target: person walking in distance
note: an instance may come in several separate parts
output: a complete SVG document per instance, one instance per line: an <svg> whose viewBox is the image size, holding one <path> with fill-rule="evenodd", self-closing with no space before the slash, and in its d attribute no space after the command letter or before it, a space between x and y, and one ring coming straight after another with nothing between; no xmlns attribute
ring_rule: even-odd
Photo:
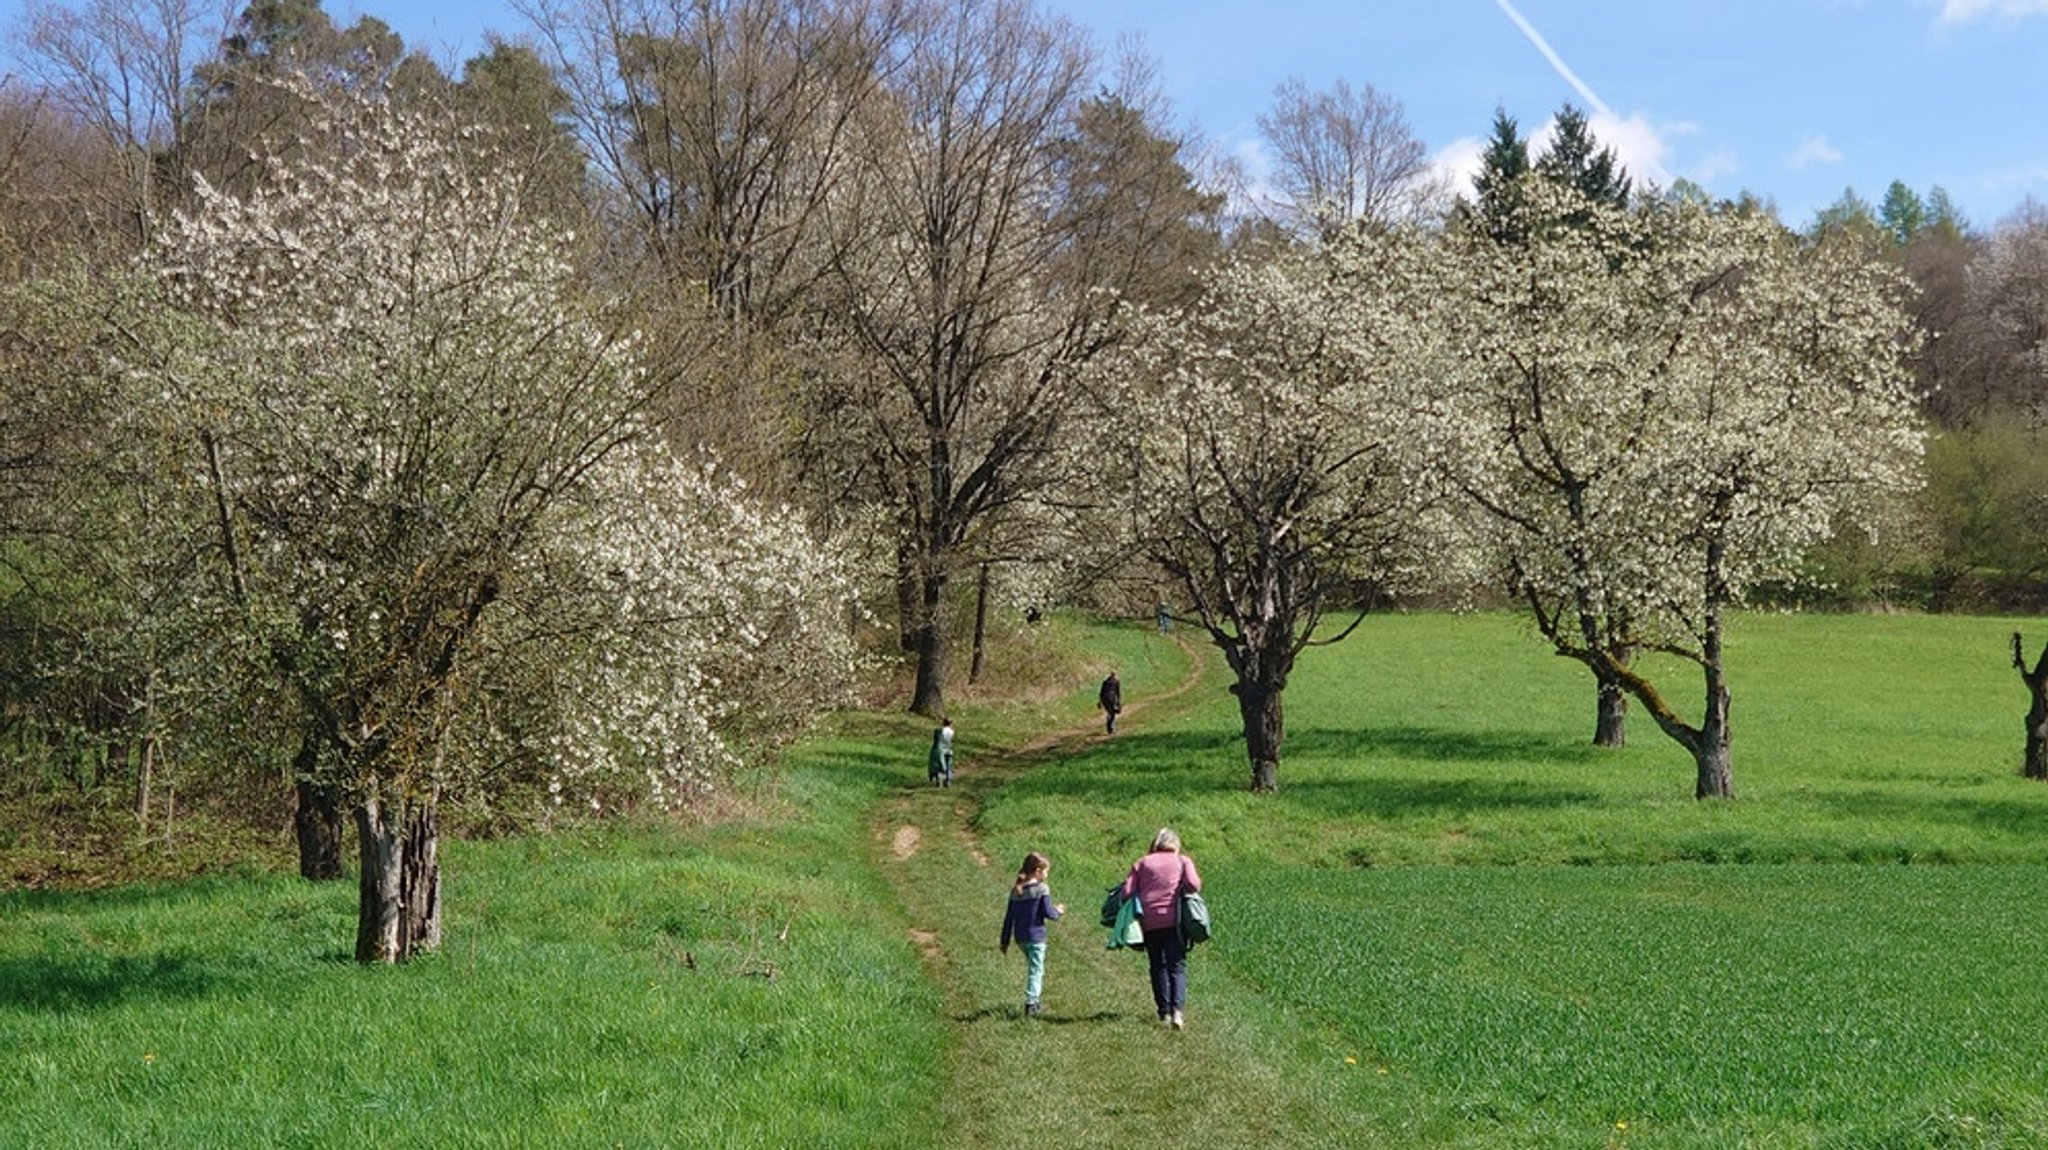
<svg viewBox="0 0 2048 1150"><path fill-rule="evenodd" d="M1042 1013L1042 994L1047 937L1047 922L1064 916L1065 904L1053 902L1047 883L1050 867L1047 857L1035 851L1025 855L1010 893L1000 939L1000 949L1006 955L1013 940L1022 948L1026 961L1025 1013L1028 1018Z"/></svg>
<svg viewBox="0 0 2048 1150"><path fill-rule="evenodd" d="M1181 893L1201 891L1201 879L1193 860L1181 852L1181 839L1172 828L1159 829L1147 854L1135 861L1121 887L1122 898L1138 900L1138 918L1142 930L1155 1006L1161 1022L1177 1030L1183 1027L1186 990L1186 943L1178 926Z"/></svg>
<svg viewBox="0 0 2048 1150"><path fill-rule="evenodd" d="M934 733L932 745L928 757L928 776L931 782L942 787L949 787L952 780L954 767L954 729L949 717L942 717L941 725Z"/></svg>
<svg viewBox="0 0 2048 1150"><path fill-rule="evenodd" d="M1118 715L1122 708L1121 685L1117 674L1113 670L1102 683L1098 695L1098 705L1106 714L1106 733L1114 733Z"/></svg>

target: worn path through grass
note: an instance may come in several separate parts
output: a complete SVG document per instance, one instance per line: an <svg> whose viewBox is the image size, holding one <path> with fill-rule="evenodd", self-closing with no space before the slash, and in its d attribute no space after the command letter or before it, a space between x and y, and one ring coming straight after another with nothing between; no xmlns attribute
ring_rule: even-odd
<svg viewBox="0 0 2048 1150"><path fill-rule="evenodd" d="M1201 656L1191 652L1191 671L1175 688L1134 703L1107 737L1096 724L1059 731L1009 751L980 758L947 789L918 784L888 797L880 805L871 842L878 863L904 904L912 939L939 987L950 1027L942 1144L974 1147L1127 1147L1196 1134L1206 1148L1285 1145L1376 1145L1387 1131L1367 1125L1378 1107L1330 1104L1368 1084L1336 1054L1336 1037L1302 1033L1254 989L1235 983L1199 949L1191 959L1188 1029L1165 1030L1153 1014L1142 954L1106 948L1097 922L1103 876L1063 873L1055 858L1051 884L1068 915L1052 927L1045 989L1046 1014L1028 1020L1023 1013L1023 959L998 952L1002 910L1017 860L990 857L976 833L977 814L990 795L1023 773L1180 710L1199 683L1214 683Z"/></svg>

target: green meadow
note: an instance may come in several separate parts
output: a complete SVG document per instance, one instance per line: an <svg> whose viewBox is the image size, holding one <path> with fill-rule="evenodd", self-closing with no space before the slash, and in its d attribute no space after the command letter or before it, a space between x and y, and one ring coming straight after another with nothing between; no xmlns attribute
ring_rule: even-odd
<svg viewBox="0 0 2048 1150"><path fill-rule="evenodd" d="M1737 801L1695 803L1690 760L1638 713L1624 750L1591 749L1592 682L1505 615L1373 617L1346 643L1308 653L1290 685L1280 795L1254 797L1219 659L1136 626L1072 622L1031 630L995 655L1041 685L955 694L962 771L953 789L924 785L925 722L893 713L843 715L771 773L742 781L752 815L703 826L608 828L446 846L447 942L441 954L396 970L349 962L355 889L256 873L96 892L0 894L0 1146L1112 1147L1180 1143L1214 1147L2048 1147L2048 1002L2038 971L2048 948L2048 787L2018 778L2025 695L2010 664L2010 632L2048 633L2043 621L1901 616L1743 616L1730 639ZM1094 907L1159 825L1176 826L1201 867L1218 934L1192 957L1189 1029L1170 1033L1154 1022L1140 956L1104 950ZM1026 849L1048 852L1070 918L1054 927L1043 1019L1021 1017L1022 962L994 947L1009 875ZM1132 710L1108 739L1091 711L1095 682L1115 665ZM1654 674L1688 711L1698 678L1669 663Z"/></svg>

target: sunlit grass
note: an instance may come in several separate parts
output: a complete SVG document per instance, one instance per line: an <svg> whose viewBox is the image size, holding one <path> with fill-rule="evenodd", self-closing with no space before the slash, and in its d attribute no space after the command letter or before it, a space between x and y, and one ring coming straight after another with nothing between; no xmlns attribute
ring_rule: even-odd
<svg viewBox="0 0 2048 1150"><path fill-rule="evenodd" d="M797 866L744 837L694 842L651 833L450 846L448 950L401 969L364 969L351 962L352 886L309 887L290 878L205 882L177 889L11 899L0 947L0 1143L12 1145L503 1145L902 1145L935 1082L937 1039L931 990L887 930L847 926L843 907L879 897L856 857L810 857ZM891 1078L875 1083L862 1068L887 1063Z"/></svg>
<svg viewBox="0 0 2048 1150"><path fill-rule="evenodd" d="M1581 667L1548 654L1513 616L1391 615L1371 619L1345 644L1309 651L1290 684L1279 796L1251 796L1234 701L1216 680L1193 711L1170 723L1133 725L1129 733L1007 788L983 819L995 831L1042 829L1067 850L1110 859L1161 823L1173 823L1210 855L1322 866L1600 864L1675 862L2048 862L2048 789L2018 776L2025 694L2010 666L2008 619L1759 615L1737 618L1730 644L1737 802L1696 803L1692 761L1636 707L1626 749L1592 748L1593 684ZM1670 659L1645 660L1679 707L1697 712L1698 671Z"/></svg>
<svg viewBox="0 0 2048 1150"><path fill-rule="evenodd" d="M1212 655L1195 692L1162 702L1184 673L1181 651L1139 624L1041 629L1023 638L1053 686L956 692L962 785L942 794L923 785L928 720L890 712L842 717L751 788L759 817L705 828L588 832L447 847L448 943L440 955L394 970L351 962L354 888L251 875L87 893L0 895L0 1145L587 1146L1098 1146L1199 1116L1207 1146L2013 1148L2048 1146L2048 1079L2037 1053L2048 1015L2035 971L2048 937L2037 894L2048 874L2048 788L2017 777L2023 693L2009 665L2010 620L1744 616L1732 640L1738 801L1695 803L1689 761L1638 713L1626 750L1591 749L1591 682L1500 615L1373 618L1345 645L1312 653L1292 681L1279 796L1250 796L1235 709ZM1194 958L1190 1032L1168 1039L1148 1023L1141 958L1102 950L1091 916L1100 892L1165 824L1181 829L1206 878L1218 936ZM1055 929L1045 1024L1017 1018L1018 964L993 950L1008 869L1027 848L1047 851L1071 918ZM1114 665L1134 710L1113 738L1046 738L1094 729L1093 686ZM1170 1071L1189 1093L1130 1093L1118 1077L1136 1066ZM901 819L926 823L923 853L896 858L885 836ZM1006 749L1037 743L1030 769L992 771ZM942 958L919 959L924 934L937 935Z"/></svg>
<svg viewBox="0 0 2048 1150"><path fill-rule="evenodd" d="M1214 953L1235 972L1257 977L1275 1001L1347 1034L1361 1063L1386 1072L1405 1095L1420 1145L1594 1146L1615 1121L1626 1121L1631 1144L1707 1149L1732 1146L2048 1145L2048 1077L2035 1058L2048 1014L2034 968L2048 939L2048 922L2034 908L2040 869L1678 865L1660 867L1465 869L1429 867L1343 872L1254 868L1232 875L1231 934Z"/></svg>

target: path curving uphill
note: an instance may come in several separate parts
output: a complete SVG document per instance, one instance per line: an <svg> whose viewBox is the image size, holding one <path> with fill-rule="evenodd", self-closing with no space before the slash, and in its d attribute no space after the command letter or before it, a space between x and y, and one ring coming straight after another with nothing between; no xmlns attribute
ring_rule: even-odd
<svg viewBox="0 0 2048 1150"><path fill-rule="evenodd" d="M1197 686L1215 680L1208 652L1174 636L1189 658L1189 671L1171 688L1134 701L1119 720L1119 735L1107 737L1093 720L979 758L948 789L912 784L881 802L874 821L875 862L900 900L910 938L941 994L949 1025L948 1075L939 1145L984 1148L1139 1147L1195 1139L1207 1150L1328 1144L1303 1116L1306 1083L1294 1080L1297 1057L1275 1047L1269 1012L1222 1009L1222 969L1201 951L1194 957L1188 1029L1164 1030L1153 1015L1142 955L1107 948L1095 915L1101 891L1079 875L1061 875L1056 860L1052 886L1069 913L1051 932L1044 1016L1026 1020L1022 1010L1022 961L997 949L1003 903L1012 875L990 859L975 830L979 810L1000 788L1041 764L1106 738L1120 738L1187 709ZM1257 992L1240 986L1237 999Z"/></svg>

